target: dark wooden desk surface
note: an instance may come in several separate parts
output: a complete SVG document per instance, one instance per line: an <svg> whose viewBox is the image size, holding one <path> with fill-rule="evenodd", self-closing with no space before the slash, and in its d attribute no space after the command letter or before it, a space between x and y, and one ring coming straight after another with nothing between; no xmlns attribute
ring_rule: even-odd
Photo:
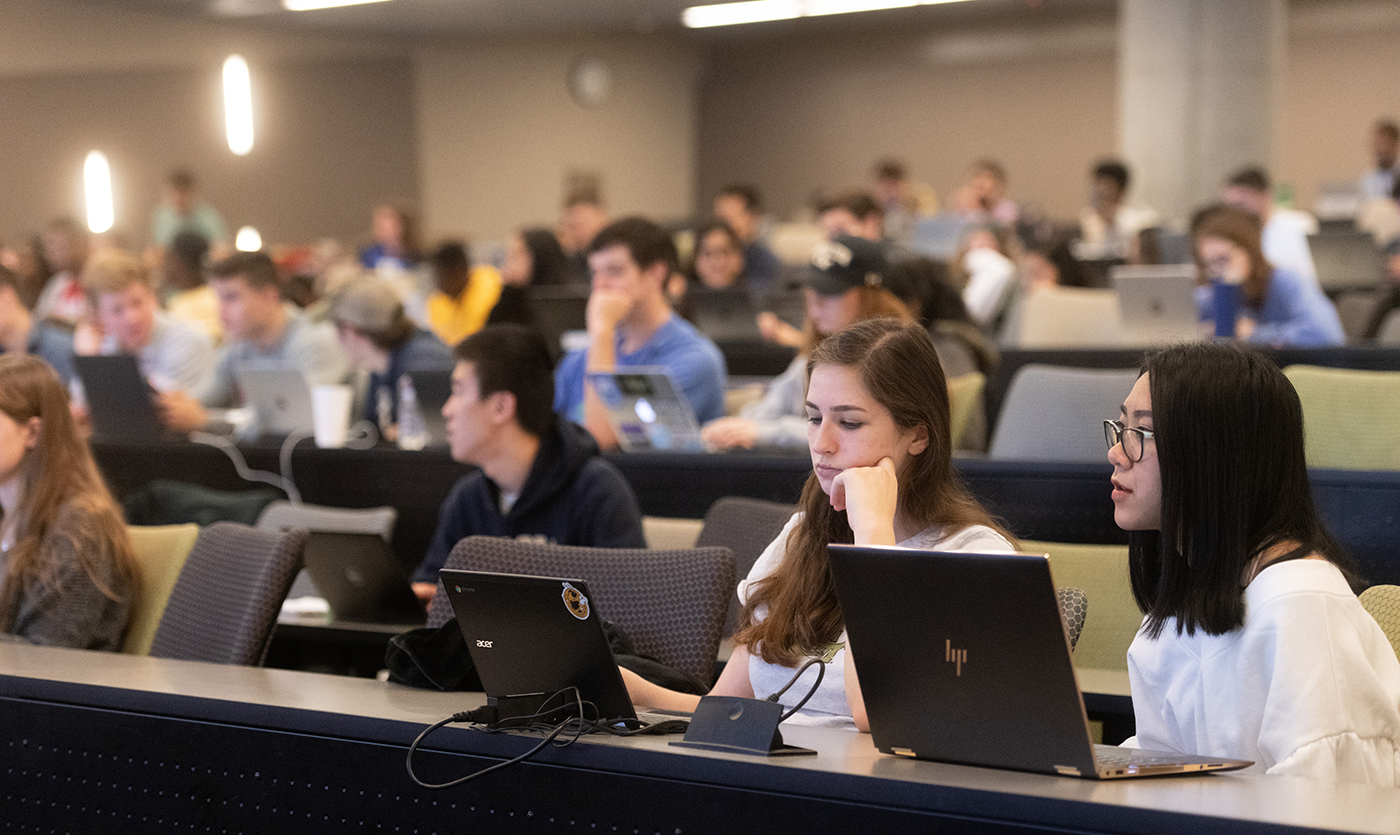
<svg viewBox="0 0 1400 835"><path fill-rule="evenodd" d="M789 742L818 750L818 756L772 759L672 748L661 738L590 738L454 789L432 792L414 786L404 772L406 745L430 722L481 704L481 695L416 691L362 679L0 644L0 747L7 755L0 777L8 825L19 831L301 831L698 832L853 831L887 826L887 831L1012 832L1393 832L1400 817L1400 792L1249 773L1107 783L907 760L878 754L865 734L796 727L783 730ZM534 740L450 727L431 739L419 768L432 780L444 780L524 752Z"/></svg>

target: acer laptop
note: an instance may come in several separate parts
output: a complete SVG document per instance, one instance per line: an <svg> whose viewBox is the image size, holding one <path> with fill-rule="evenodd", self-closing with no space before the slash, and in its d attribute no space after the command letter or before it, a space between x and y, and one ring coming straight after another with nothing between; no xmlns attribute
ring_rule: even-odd
<svg viewBox="0 0 1400 835"><path fill-rule="evenodd" d="M244 405L251 407L256 415L255 419L260 435L287 435L297 431L313 429L314 424L310 388L301 372L293 369L248 369L238 373L237 378Z"/></svg>
<svg viewBox="0 0 1400 835"><path fill-rule="evenodd" d="M1195 264L1173 264L1140 266L1115 266L1110 268L1110 278L1117 293L1124 334L1131 343L1145 345L1195 341L1201 338L1200 311L1195 299L1196 269Z"/></svg>
<svg viewBox="0 0 1400 835"><path fill-rule="evenodd" d="M635 366L609 373L595 372L586 375L607 410L609 421L623 450L628 452L661 450L703 452L699 426L692 408L679 387L662 367Z"/></svg>
<svg viewBox="0 0 1400 835"><path fill-rule="evenodd" d="M74 355L73 360L74 368L82 382L95 438L102 441L124 443L155 443L163 438L153 399L155 392L142 375L136 357L129 355L95 356Z"/></svg>
<svg viewBox="0 0 1400 835"><path fill-rule="evenodd" d="M606 637L601 620L585 581L580 580L443 569L439 574L489 702L507 716L529 715L539 709L550 695L569 687L577 687L583 699L596 705L598 717L612 721L638 719Z"/></svg>
<svg viewBox="0 0 1400 835"><path fill-rule="evenodd" d="M426 619L424 607L413 593L409 580L388 544L379 534L311 531L304 552L305 569L318 594L326 600L335 621L422 626Z"/></svg>
<svg viewBox="0 0 1400 835"><path fill-rule="evenodd" d="M881 752L961 764L1097 779L1135 777L1245 768L1249 762L1093 744L1065 630L1055 596L1048 558L1042 555L956 553L870 546L830 545L830 561L875 745Z"/></svg>

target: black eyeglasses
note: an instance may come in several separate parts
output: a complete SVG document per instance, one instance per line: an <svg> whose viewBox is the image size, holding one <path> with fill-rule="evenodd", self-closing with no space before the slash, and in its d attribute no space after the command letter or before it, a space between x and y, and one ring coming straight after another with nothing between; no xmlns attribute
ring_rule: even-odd
<svg viewBox="0 0 1400 835"><path fill-rule="evenodd" d="M1121 443L1125 455L1133 462L1140 462L1144 455L1146 441L1155 437L1155 433L1151 430L1125 427L1121 421L1111 420L1103 420L1106 443L1110 449Z"/></svg>

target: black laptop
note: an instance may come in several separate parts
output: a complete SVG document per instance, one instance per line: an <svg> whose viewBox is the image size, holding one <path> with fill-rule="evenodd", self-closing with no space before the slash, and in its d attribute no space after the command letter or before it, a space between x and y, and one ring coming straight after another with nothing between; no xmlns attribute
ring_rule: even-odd
<svg viewBox="0 0 1400 835"><path fill-rule="evenodd" d="M1099 779L1247 768L1250 762L1093 744L1051 578L1048 558L1043 555L954 553L885 547L830 545L830 561L874 742L881 752L955 763Z"/></svg>
<svg viewBox="0 0 1400 835"><path fill-rule="evenodd" d="M585 581L579 580L444 569L439 573L489 703L501 709L502 717L530 715L543 706L546 699L564 688L577 687L583 699L596 705L599 718L616 721L638 719L602 627L602 621Z"/></svg>
<svg viewBox="0 0 1400 835"><path fill-rule="evenodd" d="M129 443L152 443L161 440L162 434L154 402L155 391L142 376L136 356L120 354L108 356L92 356L74 355L74 367L82 382L95 439L106 442Z"/></svg>
<svg viewBox="0 0 1400 835"><path fill-rule="evenodd" d="M741 288L714 289L706 288L693 288L687 294L686 301L689 307L690 317L696 328L715 342L762 341L762 335L756 322L760 308L755 305L748 291Z"/></svg>
<svg viewBox="0 0 1400 835"><path fill-rule="evenodd" d="M335 621L422 626L426 618L423 605L414 594L409 581L388 543L378 534L311 531L305 547L304 558L306 571L320 596L325 598Z"/></svg>

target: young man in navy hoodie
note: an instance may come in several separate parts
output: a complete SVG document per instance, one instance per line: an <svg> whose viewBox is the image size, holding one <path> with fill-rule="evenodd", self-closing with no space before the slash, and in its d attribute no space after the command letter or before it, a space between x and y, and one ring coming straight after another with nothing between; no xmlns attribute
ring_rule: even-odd
<svg viewBox="0 0 1400 835"><path fill-rule="evenodd" d="M645 547L639 509L632 489L615 467L600 457L597 444L587 431L553 413L554 382L549 353L543 340L531 330L512 324L491 325L464 340L455 349L457 363L452 376L452 394L443 409L452 458L481 468L458 482L441 507L436 531L426 556L413 577L414 592L425 602L431 600L438 583L437 573L455 544L465 536L482 535L534 539L558 544L603 547Z"/></svg>

